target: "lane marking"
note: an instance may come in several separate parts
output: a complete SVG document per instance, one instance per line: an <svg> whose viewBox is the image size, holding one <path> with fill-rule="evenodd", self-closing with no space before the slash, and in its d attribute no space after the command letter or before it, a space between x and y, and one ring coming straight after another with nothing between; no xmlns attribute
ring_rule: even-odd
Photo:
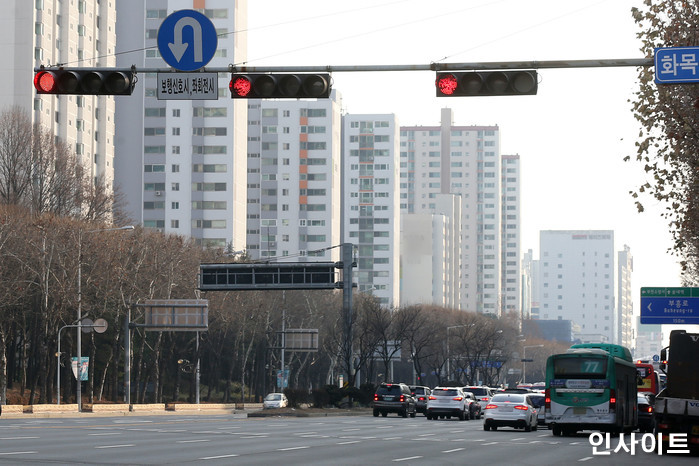
<svg viewBox="0 0 699 466"><path fill-rule="evenodd" d="M310 446L297 446L299 447L295 447L283 448L277 449L277 451L287 451L305 449L310 448Z"/></svg>
<svg viewBox="0 0 699 466"><path fill-rule="evenodd" d="M464 450L466 448L458 448L450 450L442 451L442 453L451 453Z"/></svg>
<svg viewBox="0 0 699 466"><path fill-rule="evenodd" d="M350 444L361 443L357 440L355 441L350 441L342 442L338 442L337 445L346 445Z"/></svg>
<svg viewBox="0 0 699 466"><path fill-rule="evenodd" d="M487 442L489 443L484 443L481 445L486 446L498 444L498 442Z"/></svg>
<svg viewBox="0 0 699 466"><path fill-rule="evenodd" d="M587 461L591 459L593 459L593 457L585 457L580 459L577 461L582 462Z"/></svg>
<svg viewBox="0 0 699 466"><path fill-rule="evenodd" d="M113 432L109 433L89 433L88 436L107 436L118 435L122 435L122 433L120 432Z"/></svg>
<svg viewBox="0 0 699 466"><path fill-rule="evenodd" d="M191 443L204 442L208 442L211 440L207 439L199 439L197 440L183 440L175 442L177 443Z"/></svg>
<svg viewBox="0 0 699 466"><path fill-rule="evenodd" d="M6 452L0 453L0 455L11 455L30 454L35 454L39 452L35 451L19 451L17 452Z"/></svg>
<svg viewBox="0 0 699 466"><path fill-rule="evenodd" d="M33 436L24 436L20 437L0 437L0 440L14 440L33 439L38 439L41 437Z"/></svg>
<svg viewBox="0 0 699 466"><path fill-rule="evenodd" d="M400 458L392 460L394 462L398 462L407 461L411 460L418 459L422 458L422 456L411 456L413 457Z"/></svg>
<svg viewBox="0 0 699 466"><path fill-rule="evenodd" d="M120 445L111 445L99 446L95 446L96 449L101 449L116 448L129 447L133 447L136 445L132 444L122 444Z"/></svg>
<svg viewBox="0 0 699 466"><path fill-rule="evenodd" d="M198 458L201 460L209 460L216 459L227 458L236 457L240 455L234 454L230 454L228 455L223 455L207 457Z"/></svg>

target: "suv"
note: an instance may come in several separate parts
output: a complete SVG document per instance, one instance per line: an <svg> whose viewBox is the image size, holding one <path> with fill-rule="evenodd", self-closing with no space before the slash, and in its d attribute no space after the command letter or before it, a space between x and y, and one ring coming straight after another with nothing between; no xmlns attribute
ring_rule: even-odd
<svg viewBox="0 0 699 466"><path fill-rule="evenodd" d="M391 412L397 413L404 418L409 415L414 418L416 415L416 403L414 398L408 385L401 383L382 383L377 389L374 396L373 411L373 416L378 417L380 413L384 418Z"/></svg>
<svg viewBox="0 0 699 466"><path fill-rule="evenodd" d="M424 386L410 386L412 394L416 401L416 411L424 414L426 413L427 405L428 398L431 393L431 388Z"/></svg>
<svg viewBox="0 0 699 466"><path fill-rule="evenodd" d="M477 419L481 419L482 411L482 406L478 399L473 393L468 391L464 391L464 395L468 403L468 412L470 420Z"/></svg>
<svg viewBox="0 0 699 466"><path fill-rule="evenodd" d="M470 418L469 407L469 401L464 394L460 387L437 387L432 390L432 394L430 395L428 400L426 416L428 420L435 420L438 418L445 419L443 418L451 419L452 416L456 416L460 420L464 420Z"/></svg>
<svg viewBox="0 0 699 466"><path fill-rule="evenodd" d="M493 390L486 386L468 386L463 388L463 390L473 393L477 400L483 404L483 406L487 405L490 399L493 395Z"/></svg>

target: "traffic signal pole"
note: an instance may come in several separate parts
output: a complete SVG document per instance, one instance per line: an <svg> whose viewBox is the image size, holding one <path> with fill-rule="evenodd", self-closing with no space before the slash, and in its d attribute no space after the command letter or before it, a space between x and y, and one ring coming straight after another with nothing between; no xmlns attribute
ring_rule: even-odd
<svg viewBox="0 0 699 466"><path fill-rule="evenodd" d="M443 71L529 69L599 68L604 67L645 67L654 65L654 58L642 58L640 59L605 59L571 60L527 61L466 62L450 63L440 63L396 65L352 65L290 66L252 66L231 64L227 67L204 67L197 71L206 72L229 73L275 73L311 72L318 73L347 72L407 71ZM137 68L133 66L130 70L143 73L161 73L176 72L173 68ZM77 69L61 66L35 68L34 72L64 69ZM97 68L97 70L113 70L110 68ZM90 68L79 68L84 71Z"/></svg>

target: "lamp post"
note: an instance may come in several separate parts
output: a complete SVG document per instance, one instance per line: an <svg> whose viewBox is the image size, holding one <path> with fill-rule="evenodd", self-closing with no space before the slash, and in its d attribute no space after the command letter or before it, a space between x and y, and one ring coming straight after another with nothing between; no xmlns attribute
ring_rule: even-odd
<svg viewBox="0 0 699 466"><path fill-rule="evenodd" d="M526 383L526 352L527 348L537 348L544 347L543 343L538 345L532 345L524 346L523 349L522 367L522 371L523 383Z"/></svg>
<svg viewBox="0 0 699 466"><path fill-rule="evenodd" d="M471 327L475 325L476 324L463 324L461 325L448 326L447 329L446 327L447 331L446 352L447 352L447 376L448 380L450 377L450 368L451 370L450 363L450 359L449 336L449 331L452 329L458 328Z"/></svg>
<svg viewBox="0 0 699 466"><path fill-rule="evenodd" d="M78 412L82 412L82 405L81 400L82 396L81 389L82 365L81 344L82 323L81 292L81 277L82 255L82 235L85 233L93 233L113 231L130 230L134 229L134 225L129 225L121 227L101 229L83 231L79 229L78 236L78 285L77 290L78 294L77 301L77 325L79 328L77 332L77 360L76 393L76 400L78 407Z"/></svg>

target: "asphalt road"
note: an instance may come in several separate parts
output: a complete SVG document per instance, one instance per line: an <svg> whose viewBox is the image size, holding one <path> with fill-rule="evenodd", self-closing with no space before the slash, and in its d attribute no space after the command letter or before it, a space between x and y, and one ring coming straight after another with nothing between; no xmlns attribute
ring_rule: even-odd
<svg viewBox="0 0 699 466"><path fill-rule="evenodd" d="M698 458L680 453L670 454L642 453L639 444L635 454L623 451L606 455L594 455L588 433L572 437L553 437L548 429L529 433L507 428L484 432L481 421L438 420L429 422L422 416L404 419L391 414L388 418L365 416L236 418L230 415L170 415L166 416L90 417L29 419L0 419L0 464L46 465L133 464L194 464L217 465L243 464L364 465L395 463L422 465L474 464L479 465L529 465L536 466L578 464L651 465L695 465ZM611 438L611 450L617 447L619 438Z"/></svg>

